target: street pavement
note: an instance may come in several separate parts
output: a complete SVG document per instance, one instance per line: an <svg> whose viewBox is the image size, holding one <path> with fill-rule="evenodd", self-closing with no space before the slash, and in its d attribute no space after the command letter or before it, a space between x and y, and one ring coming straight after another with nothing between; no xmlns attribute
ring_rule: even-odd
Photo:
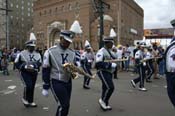
<svg viewBox="0 0 175 116"><path fill-rule="evenodd" d="M92 89L88 90L83 89L82 86L83 78L78 78L80 79L73 80L73 84L71 102L69 116L175 116L175 110L169 100L166 89L166 81L164 77L158 80L153 80L153 83L146 83L145 86L148 90L147 92L140 92L137 88L133 89L129 81L138 75L132 75L132 72L119 72L118 77L120 79L114 79L115 90L110 100L110 104L114 110L105 112L100 109L98 102L99 97L100 99L101 91L101 83L98 77L91 81L90 85ZM14 71L10 68L10 76L5 76L0 73L0 116L55 116L57 105L51 92L49 93L49 97L44 97L41 93L42 87L42 83L41 74L39 74L36 86L35 93L35 101L39 106L36 108L25 108L21 101L23 90L23 85L19 75L18 71Z"/></svg>

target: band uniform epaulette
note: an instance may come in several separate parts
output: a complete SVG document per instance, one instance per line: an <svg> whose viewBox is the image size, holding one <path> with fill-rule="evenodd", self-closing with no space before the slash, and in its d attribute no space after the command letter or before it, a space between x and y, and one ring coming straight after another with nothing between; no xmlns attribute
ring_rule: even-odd
<svg viewBox="0 0 175 116"><path fill-rule="evenodd" d="M57 47L57 45L55 45L51 47L47 50L49 50L53 49Z"/></svg>

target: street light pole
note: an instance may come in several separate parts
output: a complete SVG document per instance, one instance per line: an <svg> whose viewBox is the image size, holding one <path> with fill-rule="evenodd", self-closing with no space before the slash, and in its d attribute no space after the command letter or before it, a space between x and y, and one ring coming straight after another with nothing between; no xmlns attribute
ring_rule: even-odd
<svg viewBox="0 0 175 116"><path fill-rule="evenodd" d="M99 10L100 20L100 38L99 49L103 47L103 42L102 39L103 41L104 29L104 25L103 18L104 20L103 13L104 15L103 9L103 5L102 0L99 0L99 6L100 4L99 8L100 6Z"/></svg>
<svg viewBox="0 0 175 116"><path fill-rule="evenodd" d="M95 5L96 12L98 13L99 17L100 28L99 43L99 49L103 47L103 42L102 39L103 41L104 29L104 13L105 9L110 9L110 5L105 2L102 0L93 0Z"/></svg>

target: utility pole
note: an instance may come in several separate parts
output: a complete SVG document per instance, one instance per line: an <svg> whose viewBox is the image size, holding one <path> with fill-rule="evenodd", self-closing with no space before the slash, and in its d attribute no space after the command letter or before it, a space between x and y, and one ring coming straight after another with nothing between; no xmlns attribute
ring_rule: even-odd
<svg viewBox="0 0 175 116"><path fill-rule="evenodd" d="M110 5L106 3L102 0L94 0L95 5L98 15L99 13L100 21L100 35L99 40L100 38L99 47L100 48L104 47L103 46L103 42L104 28L104 16L103 18L105 9L110 9Z"/></svg>
<svg viewBox="0 0 175 116"><path fill-rule="evenodd" d="M99 0L99 4L100 6L99 10L100 20L100 41L99 45L100 43L99 48L102 48L103 46L103 42L102 39L103 41L104 29L104 23L103 18L104 20L103 13L104 15L103 9L103 5L102 0Z"/></svg>
<svg viewBox="0 0 175 116"><path fill-rule="evenodd" d="M6 8L0 8L0 10L2 10L6 12L5 14L6 16L6 47L8 51L10 48L9 35L9 18L8 13L12 11L13 10L9 10L8 5L8 0L5 1L6 4Z"/></svg>
<svg viewBox="0 0 175 116"><path fill-rule="evenodd" d="M121 0L118 1L118 5L117 18L117 26L118 24L117 29L117 34L118 32L117 41L118 46L120 44L120 40L121 28Z"/></svg>

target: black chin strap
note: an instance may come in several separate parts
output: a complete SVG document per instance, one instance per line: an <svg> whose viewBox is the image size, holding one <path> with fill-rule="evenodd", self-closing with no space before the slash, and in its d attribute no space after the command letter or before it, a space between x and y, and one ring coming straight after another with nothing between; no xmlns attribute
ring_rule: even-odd
<svg viewBox="0 0 175 116"><path fill-rule="evenodd" d="M106 49L112 59L116 59L115 58L111 53L109 50L110 49Z"/></svg>

